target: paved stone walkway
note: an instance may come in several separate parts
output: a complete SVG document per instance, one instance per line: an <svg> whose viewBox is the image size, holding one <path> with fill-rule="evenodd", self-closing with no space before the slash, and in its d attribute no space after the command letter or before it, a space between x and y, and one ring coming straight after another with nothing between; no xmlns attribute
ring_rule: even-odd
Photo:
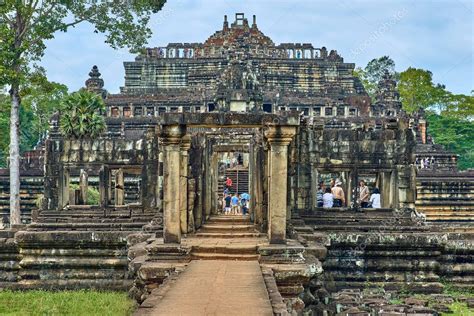
<svg viewBox="0 0 474 316"><path fill-rule="evenodd" d="M272 309L258 261L247 261L199 260L192 261L186 269L166 293L161 301L148 313L151 315L249 315L273 315Z"/></svg>

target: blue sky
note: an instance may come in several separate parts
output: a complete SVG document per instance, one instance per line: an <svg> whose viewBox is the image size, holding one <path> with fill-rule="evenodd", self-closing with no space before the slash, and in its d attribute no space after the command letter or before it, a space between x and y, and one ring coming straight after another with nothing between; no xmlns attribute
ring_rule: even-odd
<svg viewBox="0 0 474 316"><path fill-rule="evenodd" d="M373 58L388 55L395 60L397 71L402 71L410 66L432 70L435 82L445 84L451 92L469 94L474 87L473 39L474 35L474 1L456 0L380 0L362 1L340 0L333 1L299 0L168 0L163 9L152 18L151 27L154 32L148 47L163 46L170 42L202 42L217 30L222 28L223 17L226 13L232 23L236 12L243 12L250 21L253 14L257 15L257 24L264 33L272 38L275 43L288 42L312 43L316 47L325 46L329 49L336 49L346 62L351 62L363 67ZM50 79L65 84L73 91L83 86L92 65L98 65L108 91L116 94L124 82L123 61L131 61L135 58L125 50L113 50L106 45L102 35L93 33L91 25L83 24L65 33L58 33L54 39L47 42L47 50L42 62Z"/></svg>

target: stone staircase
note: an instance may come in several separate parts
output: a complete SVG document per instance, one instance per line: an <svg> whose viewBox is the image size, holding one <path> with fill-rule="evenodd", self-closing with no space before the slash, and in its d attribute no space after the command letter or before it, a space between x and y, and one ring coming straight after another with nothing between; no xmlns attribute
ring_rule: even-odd
<svg viewBox="0 0 474 316"><path fill-rule="evenodd" d="M236 215L222 215L211 217L194 236L190 237L192 244L191 259L196 260L259 260L258 249L258 245L264 243L266 239L265 235L258 232L254 224L251 224L248 216Z"/></svg>
<svg viewBox="0 0 474 316"><path fill-rule="evenodd" d="M245 193L249 193L249 173L248 169L241 166L237 166L233 168L226 169L223 175L224 175L219 182L218 187L219 192L223 192L225 184L226 177L229 177L233 183L232 187L231 192L234 193L236 189L238 194Z"/></svg>
<svg viewBox="0 0 474 316"><path fill-rule="evenodd" d="M413 220L410 212L396 211L392 209L361 209L361 211L355 211L344 208L332 208L330 209L316 208L312 210L305 210L300 212L299 218L303 220L306 225L310 226L319 232L329 233L336 232L388 232L393 231L397 232L403 229L403 231L418 232L429 231L429 227L425 226L417 225Z"/></svg>
<svg viewBox="0 0 474 316"><path fill-rule="evenodd" d="M85 205L77 206L71 205L60 211L54 210L42 210L37 217L36 221L28 226L26 230L33 231L53 231L57 230L78 231L141 231L143 227L149 223L159 215L154 212L145 210L139 206L128 205L111 208L102 208L98 206L89 206ZM162 231L160 226L159 232L161 235Z"/></svg>

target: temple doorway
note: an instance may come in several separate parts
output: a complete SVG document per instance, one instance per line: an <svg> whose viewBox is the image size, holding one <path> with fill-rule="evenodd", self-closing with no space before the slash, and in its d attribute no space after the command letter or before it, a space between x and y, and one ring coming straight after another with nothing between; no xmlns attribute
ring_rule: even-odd
<svg viewBox="0 0 474 316"><path fill-rule="evenodd" d="M182 234L189 233L190 222L193 230L201 227L222 209L219 199L223 194L222 182L228 174L233 176L232 185L235 192L245 191L250 194L249 204L251 220L267 234L270 243L286 243L286 223L288 212L288 147L295 134L299 119L295 116L288 116L283 119L272 114L251 114L221 113L200 115L165 113L161 121L159 136L163 154L163 196L162 200L164 225L163 234L165 243L180 243Z"/></svg>

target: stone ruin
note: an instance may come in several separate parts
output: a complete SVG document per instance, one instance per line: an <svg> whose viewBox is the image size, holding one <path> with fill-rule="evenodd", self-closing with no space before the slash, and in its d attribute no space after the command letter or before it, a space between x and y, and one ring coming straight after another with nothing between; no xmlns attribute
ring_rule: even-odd
<svg viewBox="0 0 474 316"><path fill-rule="evenodd" d="M107 131L96 139L66 139L59 132L57 115L52 118L50 133L39 148L23 155L21 171L21 227L8 227L8 169L0 170L0 212L3 228L0 232L0 288L19 289L69 289L88 288L126 290L144 306L185 269L189 261L208 258L259 260L275 314L308 312L332 314L341 312L340 306L360 306L365 299L360 290L405 291L420 293L441 293L446 284L459 289L474 290L473 238L474 200L474 173L457 171L456 156L434 143L422 112L409 116L401 108L395 81L387 74L379 85L376 101L372 102L358 78L353 76L354 64L348 63L335 51L305 43L286 43L277 45L257 27L255 15L251 26L243 14L238 13L230 26L226 16L222 28L202 43L171 43L164 47L148 48L131 62L125 62L125 84L118 95L106 92L97 66L92 67L85 88L102 96L107 106L105 116ZM226 171L219 157L226 152L239 152L248 156L248 167L243 172L249 193L252 231L239 232L242 236L264 238L246 253L198 249L192 238L216 234L212 228L219 210L223 176ZM324 209L317 206L318 182L336 178L342 181L347 205L339 208ZM381 209L361 208L357 202L357 183L362 179L381 190Z"/></svg>

